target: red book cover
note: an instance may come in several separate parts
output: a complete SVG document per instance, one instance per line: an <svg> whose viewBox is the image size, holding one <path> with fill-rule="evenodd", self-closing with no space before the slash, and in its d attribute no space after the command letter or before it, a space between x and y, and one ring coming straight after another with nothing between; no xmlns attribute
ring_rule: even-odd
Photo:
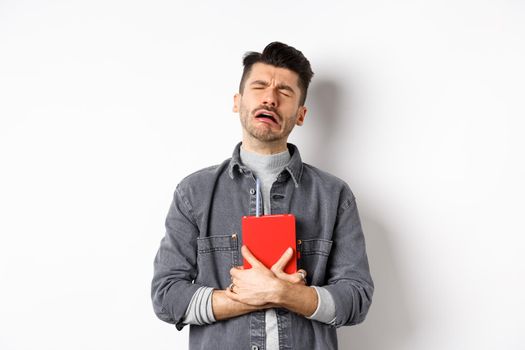
<svg viewBox="0 0 525 350"><path fill-rule="evenodd" d="M289 262L285 268L285 272L291 274L297 271L296 233L295 226L295 218L293 214L284 214L280 215L248 216L242 216L242 236L243 244L246 245L253 255L267 267L270 268L282 255L289 246L293 249L293 255ZM244 268L251 268L251 266L244 258Z"/></svg>

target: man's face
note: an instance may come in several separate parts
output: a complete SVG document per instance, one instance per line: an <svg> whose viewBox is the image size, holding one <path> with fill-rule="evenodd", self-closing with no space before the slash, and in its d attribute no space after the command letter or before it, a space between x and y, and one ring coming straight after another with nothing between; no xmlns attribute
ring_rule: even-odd
<svg viewBox="0 0 525 350"><path fill-rule="evenodd" d="M294 126L303 124L307 108L299 105L301 94L298 83L298 74L290 70L261 63L255 63L245 82L243 93L234 95L234 112L239 112L245 138L250 137L262 142L286 141Z"/></svg>

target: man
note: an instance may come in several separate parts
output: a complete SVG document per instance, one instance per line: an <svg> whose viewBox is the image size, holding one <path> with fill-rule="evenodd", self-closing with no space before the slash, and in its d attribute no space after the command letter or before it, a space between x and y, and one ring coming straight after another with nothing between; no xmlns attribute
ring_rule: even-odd
<svg viewBox="0 0 525 350"><path fill-rule="evenodd" d="M309 62L300 51L279 42L268 44L262 53L251 52L244 56L244 69L238 93L234 97L234 112L238 112L243 130L242 142L237 145L231 158L218 165L203 169L186 177L177 187L166 221L166 233L155 259L152 295L154 309L159 318L175 325L180 330L186 324L190 324L190 349L337 349L336 327L361 323L367 314L373 294L373 284L369 271L364 239L354 196L345 182L301 161L298 149L286 141L294 126L303 124L307 110L304 105L308 87L313 74ZM284 268L292 256L292 249L288 249L270 269L261 264L242 243L241 216L256 214L256 179L260 180L264 214L295 214L300 270L293 274L284 273ZM243 258L251 264L251 269L242 269Z"/></svg>

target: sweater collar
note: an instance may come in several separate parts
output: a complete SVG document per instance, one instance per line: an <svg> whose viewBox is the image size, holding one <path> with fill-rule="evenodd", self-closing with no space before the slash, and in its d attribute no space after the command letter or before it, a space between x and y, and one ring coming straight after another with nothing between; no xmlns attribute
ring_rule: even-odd
<svg viewBox="0 0 525 350"><path fill-rule="evenodd" d="M294 145L290 143L287 143L288 150L290 154L290 159L284 168L284 171L289 174L292 178L296 187L300 186L299 185L303 169L303 165L298 148ZM230 160L228 172L230 177L233 179L236 174L243 174L250 171L242 162L240 156L240 150L242 142L239 142L236 146L233 152L232 158Z"/></svg>

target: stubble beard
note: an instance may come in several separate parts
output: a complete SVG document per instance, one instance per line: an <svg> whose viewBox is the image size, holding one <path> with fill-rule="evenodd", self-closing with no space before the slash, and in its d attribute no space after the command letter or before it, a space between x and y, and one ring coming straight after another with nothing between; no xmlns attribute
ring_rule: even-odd
<svg viewBox="0 0 525 350"><path fill-rule="evenodd" d="M241 105L240 112L240 116L241 124L244 130L252 137L262 142L273 142L281 140L286 139L291 132L294 124L292 122L291 127L284 125L285 128L281 131L274 131L270 125L262 125L256 126L254 122L252 123L250 122L251 114L249 110L245 107ZM284 118L281 118L280 122L285 123Z"/></svg>

